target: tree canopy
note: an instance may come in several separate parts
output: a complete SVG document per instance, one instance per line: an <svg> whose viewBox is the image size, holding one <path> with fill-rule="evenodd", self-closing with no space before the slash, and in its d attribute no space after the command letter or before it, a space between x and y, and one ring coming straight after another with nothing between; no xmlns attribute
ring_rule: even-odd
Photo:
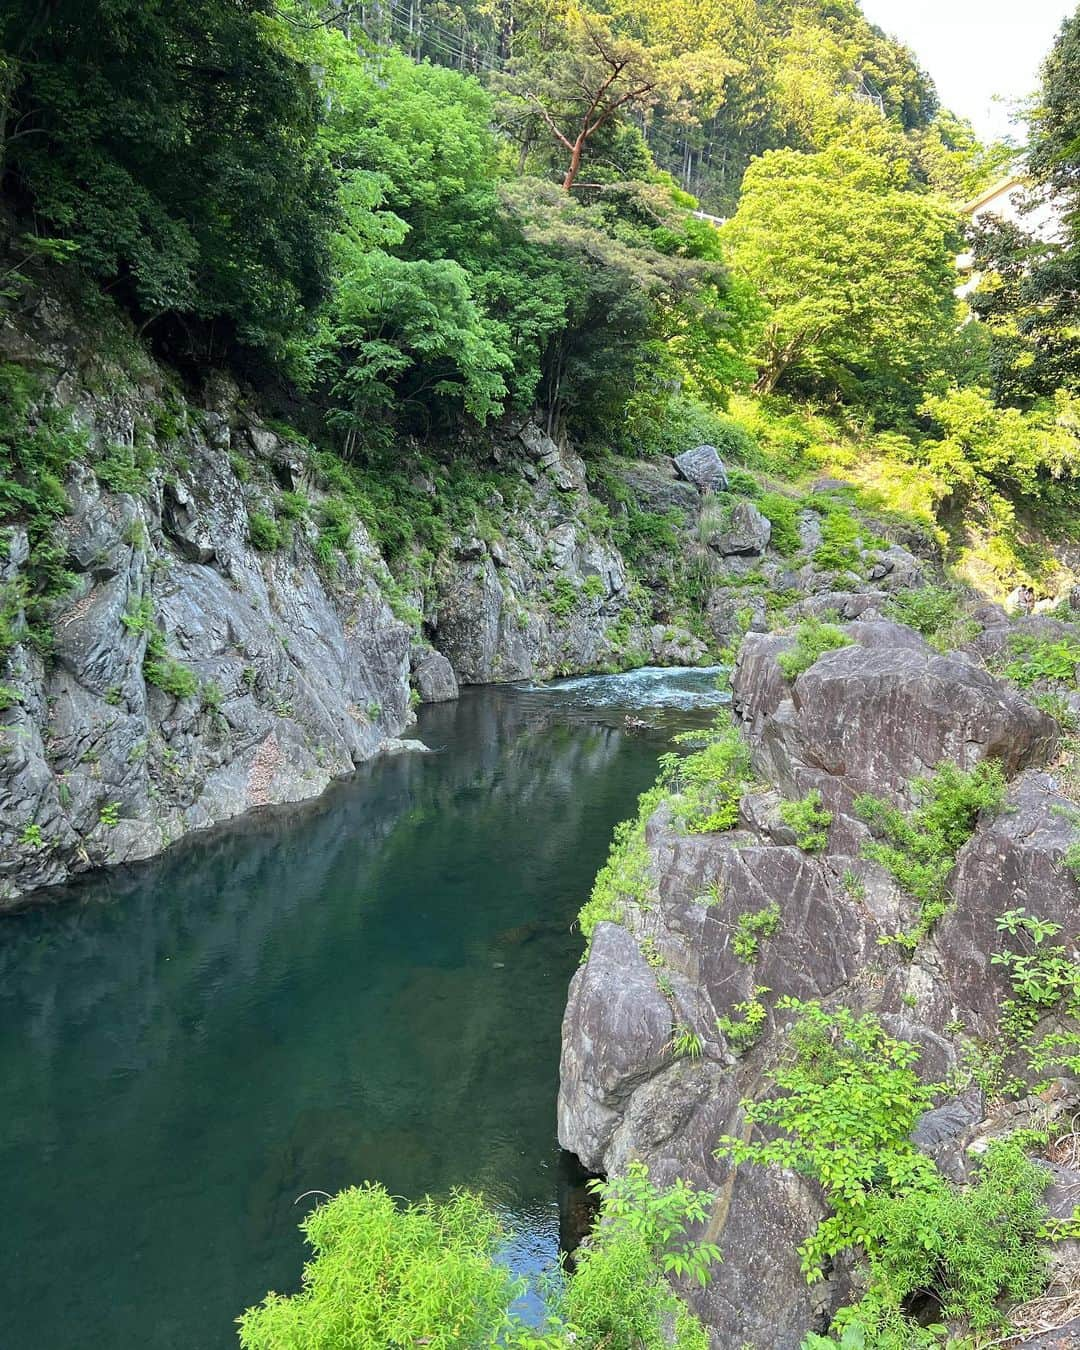
<svg viewBox="0 0 1080 1350"><path fill-rule="evenodd" d="M959 239L956 217L941 201L907 190L899 170L864 152L833 147L810 155L793 150L768 151L748 169L739 209L725 233L736 269L750 281L768 306L757 347L758 389L768 393L782 380L844 389L861 384L879 391L914 383L937 367L957 325L954 258Z"/></svg>

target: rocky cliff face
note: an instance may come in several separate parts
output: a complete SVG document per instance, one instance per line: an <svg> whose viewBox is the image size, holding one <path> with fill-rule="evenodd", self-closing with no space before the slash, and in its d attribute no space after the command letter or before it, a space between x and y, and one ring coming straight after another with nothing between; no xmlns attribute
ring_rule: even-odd
<svg viewBox="0 0 1080 1350"><path fill-rule="evenodd" d="M451 466L461 460L515 485L512 498L491 489L469 528L456 528L424 567L391 574L371 533L358 523L342 528L310 445L266 417L230 378L208 373L195 388L154 362L114 314L77 314L58 292L42 291L0 324L0 358L37 383L28 426L59 411L82 446L55 487L50 547L69 579L48 604L48 632L31 632L20 609L36 546L32 519L9 515L0 537L0 716L0 908L85 869L150 856L180 836L258 806L306 799L399 736L409 723L411 702L456 698L458 684L533 679L642 664L694 664L710 658L737 631L769 627L768 591L826 607L849 602L811 560L822 535L814 511L803 512L801 547L793 558L770 548L771 522L749 501L711 496L728 482L715 450L701 446L683 461L611 462L600 486L588 483L582 459L527 420L495 428L477 448L442 447L444 476L412 480L435 501L453 489ZM919 573L920 564L901 548L893 559L865 550L865 569L883 578L862 606L880 604Z"/></svg>
<svg viewBox="0 0 1080 1350"><path fill-rule="evenodd" d="M45 302L32 321L4 331L5 353L32 367L87 435L88 461L75 464L66 487L69 509L56 530L73 582L51 619L52 650L44 656L24 639L7 655L7 708L0 721L0 905L89 867L150 856L181 835L258 806L309 798L402 731L409 717L410 628L395 617L384 594L385 566L362 529L354 534L355 561L342 560L333 574L317 563L310 540L299 532L288 550L266 555L252 544L248 510L266 491L262 479L292 486L304 467L224 380L211 385L203 406L176 403L167 436L159 424L167 391L161 372L146 362L138 373L67 344L73 328ZM108 491L90 466L111 447L132 447L140 437L158 466L134 491ZM28 555L27 533L16 524L0 569L0 582L14 582Z"/></svg>
<svg viewBox="0 0 1080 1350"><path fill-rule="evenodd" d="M862 620L846 628L854 644L826 654L791 682L776 663L791 638L751 634L745 640L734 677L734 709L765 785L745 794L736 830L710 835L688 835L666 804L649 820L646 835L652 884L645 905L627 904L619 922L597 925L587 960L572 982L564 1025L559 1112L559 1140L593 1172L613 1173L640 1157L663 1183L682 1175L717 1196L706 1234L725 1254L708 1288L688 1294L720 1350L791 1350L853 1296L850 1270L837 1269L821 1284L807 1286L796 1251L826 1212L818 1187L792 1173L717 1160L713 1152L720 1136L749 1137L740 1101L761 1095L791 1015L775 1011L778 1000L787 995L876 1012L889 1032L920 1045L922 1070L936 1082L960 1067L964 1043L994 1041L1009 988L1006 971L989 956L1010 942L996 927L996 916L1020 907L1061 927L1060 939L1074 954L1080 937L1080 887L1062 860L1077 836L1074 810L1053 770L1058 725L971 656L934 652L911 628ZM853 795L867 790L902 807L910 802L911 782L945 759L969 768L992 755L1011 777L1003 809L981 820L949 876L950 909L909 960L898 946L880 940L913 928L919 907L878 864L861 855L870 832L852 810ZM980 1092L973 1089L926 1122L924 1146L955 1166L985 1113ZM779 802L817 789L834 814L826 850L813 856L801 850L777 809ZM777 929L749 963L732 946L740 917L778 905ZM765 1010L761 1036L748 1047L733 1042L716 1023L757 997ZM673 1027L690 1028L702 1041L700 1059L674 1057Z"/></svg>
<svg viewBox="0 0 1080 1350"><path fill-rule="evenodd" d="M456 698L458 684L574 673L643 659L697 661L706 645L678 625L657 627L631 587L629 567L612 542L588 527L589 495L582 462L530 424L502 429L490 440L491 461L525 483L524 505L491 501L485 537L457 534L436 560L430 584L406 598L368 532L358 524L330 550L314 524L326 502L305 445L269 423L231 380L211 374L195 392L153 361L113 315L77 315L58 294L43 291L0 327L0 358L33 377L37 390L27 427L57 411L81 445L57 487L67 507L51 527L50 544L70 580L49 606L47 631L31 631L21 607L33 565L33 521L14 518L0 533L0 608L9 638L0 649L0 908L90 867L149 857L179 837L254 808L308 798L398 737L411 720L411 703ZM306 510L283 527L280 504L292 495ZM257 528L269 520L279 535L268 541Z"/></svg>

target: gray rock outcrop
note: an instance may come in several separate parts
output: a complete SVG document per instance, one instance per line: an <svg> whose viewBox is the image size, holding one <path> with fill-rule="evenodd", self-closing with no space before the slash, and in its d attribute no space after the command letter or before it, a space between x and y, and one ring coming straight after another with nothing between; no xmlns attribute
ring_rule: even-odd
<svg viewBox="0 0 1080 1350"><path fill-rule="evenodd" d="M797 1249L827 1211L814 1184L779 1168L736 1166L713 1152L721 1135L748 1137L741 1102L765 1091L788 1021L776 1004L786 996L875 1011L889 1031L920 1046L923 1072L936 1082L960 1069L963 1036L992 1037L1011 989L1006 968L990 962L990 953L1015 942L997 929L997 915L1018 906L1061 925L1060 939L1072 951L1080 941L1080 886L1062 862L1077 830L1048 764L1056 749L1056 726L1015 691L965 657L936 653L912 630L886 622L858 622L848 628L853 645L828 653L791 683L776 664L789 639L767 634L747 636L735 673L735 706L758 768L790 798L816 786L835 813L824 853L807 856L778 816L776 788L752 790L744 799L735 831L688 835L667 803L661 804L645 827L651 884L642 904L628 903L617 924L598 925L588 959L573 978L564 1024L558 1118L560 1141L593 1171L612 1174L638 1157L662 1183L682 1176L716 1197L704 1233L725 1255L707 1287L686 1295L709 1329L714 1350L796 1350L809 1330L824 1330L835 1309L859 1297L843 1264L809 1287L798 1268ZM946 759L970 767L989 755L1000 759L1012 778L1002 810L982 818L948 879L951 909L909 960L887 939L917 923L920 907L883 869L860 853L869 831L847 812L858 790L910 803L910 780ZM964 1177L964 1151L985 1109L978 1089L924 1116L916 1139L950 1176ZM779 906L779 923L750 960L733 949L739 918ZM744 1043L724 1030L757 997L764 1015L759 1035ZM702 1046L700 1059L675 1057L675 1028L693 1031Z"/></svg>
<svg viewBox="0 0 1080 1350"><path fill-rule="evenodd" d="M725 467L717 449L710 444L703 444L674 456L674 462L681 476L701 491L719 492L728 490L729 482Z"/></svg>
<svg viewBox="0 0 1080 1350"><path fill-rule="evenodd" d="M733 507L730 518L726 526L710 535L707 541L709 547L722 556L759 556L765 553L771 537L772 527L770 521L749 500L741 500Z"/></svg>

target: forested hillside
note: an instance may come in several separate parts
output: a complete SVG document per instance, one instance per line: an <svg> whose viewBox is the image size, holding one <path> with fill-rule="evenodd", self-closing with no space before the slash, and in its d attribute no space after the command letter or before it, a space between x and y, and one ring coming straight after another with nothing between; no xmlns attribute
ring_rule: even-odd
<svg viewBox="0 0 1080 1350"><path fill-rule="evenodd" d="M305 0L92 5L57 2L10 5L3 24L3 156L9 303L36 277L61 267L85 298L100 289L125 309L140 336L190 378L222 363L253 384L279 415L375 478L376 498L404 459L401 437L439 438L538 406L548 430L596 450L647 454L710 439L749 465L791 476L837 468L951 538L953 553L981 583L1002 593L1020 581L1053 595L1063 580L1027 528L1045 503L1060 527L1059 488L1076 470L1070 272L1074 238L1029 276L1017 238L983 240L996 278L975 296L976 324L953 295L961 202L1008 159L946 111L912 55L866 22L854 3L655 3L484 7L316 5ZM1048 99L1034 126L1033 170L1046 190L1071 206L1072 47L1065 42L1048 71ZM756 450L722 413L736 396L735 414L759 433ZM831 429L801 420L803 407L827 413ZM741 394L782 396L749 408Z"/></svg>

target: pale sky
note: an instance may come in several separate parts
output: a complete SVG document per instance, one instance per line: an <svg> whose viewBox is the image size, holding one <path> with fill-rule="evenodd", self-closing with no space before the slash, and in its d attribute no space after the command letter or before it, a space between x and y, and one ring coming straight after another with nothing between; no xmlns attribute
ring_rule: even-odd
<svg viewBox="0 0 1080 1350"><path fill-rule="evenodd" d="M1009 134L1022 141L1024 128L1011 126L1008 106L993 102L994 95L1002 95L1009 103L1025 97L1037 88L1039 69L1064 18L1075 11L1077 0L861 0L866 17L913 49L920 64L935 79L943 104L970 120L983 138Z"/></svg>

